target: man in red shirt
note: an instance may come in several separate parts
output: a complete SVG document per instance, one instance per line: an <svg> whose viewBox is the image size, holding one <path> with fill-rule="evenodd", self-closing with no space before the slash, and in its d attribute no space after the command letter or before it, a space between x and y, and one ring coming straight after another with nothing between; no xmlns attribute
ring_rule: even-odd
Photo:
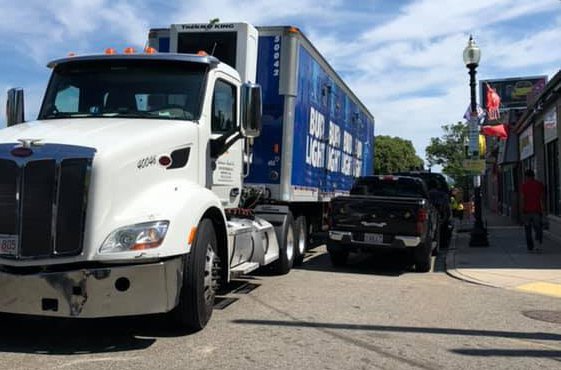
<svg viewBox="0 0 561 370"><path fill-rule="evenodd" d="M542 226L543 203L544 195L544 185L535 179L534 170L529 169L524 172L526 178L522 186L521 196L522 194L523 218L528 251L534 250L534 244L532 236L532 227L535 229L535 239L541 244L543 239Z"/></svg>

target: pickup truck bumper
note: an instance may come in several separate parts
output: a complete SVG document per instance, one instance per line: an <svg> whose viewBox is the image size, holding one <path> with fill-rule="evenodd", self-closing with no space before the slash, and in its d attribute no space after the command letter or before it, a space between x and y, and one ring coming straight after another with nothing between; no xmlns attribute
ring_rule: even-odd
<svg viewBox="0 0 561 370"><path fill-rule="evenodd" d="M421 237L417 236L403 236L395 235L390 243L381 243L373 244L371 243L353 239L353 233L345 231L329 231L329 237L328 248L335 245L340 246L346 246L347 248L354 249L368 250L376 247L393 248L399 249L408 248L413 248L418 247L421 243Z"/></svg>
<svg viewBox="0 0 561 370"><path fill-rule="evenodd" d="M58 272L45 272L30 274L23 274L0 271L0 312L47 316L92 318L146 314L168 312L177 305L182 282L183 264L181 256L171 259L152 263L98 268L87 268Z"/></svg>

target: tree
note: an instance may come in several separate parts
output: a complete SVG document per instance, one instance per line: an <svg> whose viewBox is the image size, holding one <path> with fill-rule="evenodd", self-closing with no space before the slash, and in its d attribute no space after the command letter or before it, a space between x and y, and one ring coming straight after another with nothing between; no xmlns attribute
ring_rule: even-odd
<svg viewBox="0 0 561 370"><path fill-rule="evenodd" d="M429 166L438 165L442 166L442 172L452 178L457 185L462 187L467 188L470 174L464 167L463 162L466 158L466 147L468 140L468 126L460 121L455 124L443 125L442 128L444 132L443 136L439 138L431 138L430 143L426 148L426 158Z"/></svg>
<svg viewBox="0 0 561 370"><path fill-rule="evenodd" d="M423 168L423 161L416 153L411 141L400 138L380 135L375 137L374 171L377 174L389 174L394 172L405 171Z"/></svg>

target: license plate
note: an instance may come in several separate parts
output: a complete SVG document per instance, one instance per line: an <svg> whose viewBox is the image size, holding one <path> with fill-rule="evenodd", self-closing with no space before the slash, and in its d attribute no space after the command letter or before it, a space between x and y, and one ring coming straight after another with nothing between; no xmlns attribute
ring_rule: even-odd
<svg viewBox="0 0 561 370"><path fill-rule="evenodd" d="M379 244L383 243L383 234L377 234L369 233L365 233L364 236L364 242L370 243Z"/></svg>
<svg viewBox="0 0 561 370"><path fill-rule="evenodd" d="M18 235L12 235L0 234L0 255L8 255L13 256L17 254L18 239Z"/></svg>

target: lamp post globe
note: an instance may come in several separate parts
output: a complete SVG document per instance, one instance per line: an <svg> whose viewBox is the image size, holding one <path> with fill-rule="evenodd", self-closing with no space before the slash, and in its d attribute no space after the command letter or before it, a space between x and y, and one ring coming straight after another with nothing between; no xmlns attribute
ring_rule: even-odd
<svg viewBox="0 0 561 370"><path fill-rule="evenodd" d="M470 69L470 66L477 67L479 63L481 55L481 52L479 48L476 44L471 34L468 43L463 52L463 59L466 66Z"/></svg>

